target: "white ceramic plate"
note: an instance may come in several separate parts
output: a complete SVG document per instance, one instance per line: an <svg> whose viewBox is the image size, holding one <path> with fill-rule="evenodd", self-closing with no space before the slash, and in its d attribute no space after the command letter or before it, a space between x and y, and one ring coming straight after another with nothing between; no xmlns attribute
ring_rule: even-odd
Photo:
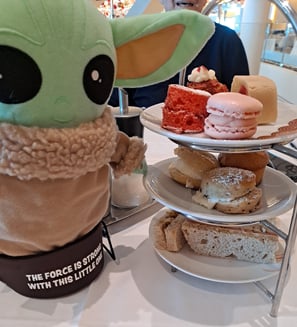
<svg viewBox="0 0 297 327"><path fill-rule="evenodd" d="M267 138L259 139L257 138L263 136L268 136L277 131L279 127L287 125L291 121L297 118L297 107L293 105L282 102L278 102L278 116L277 120L274 124L266 125L258 125L257 132L251 139L239 140L222 140L212 139L203 133L195 134L178 134L162 128L161 126L162 116L162 109L163 103L155 105L146 109L141 113L140 120L143 125L152 131L181 143L188 143L188 144L216 151L222 150L227 151L234 151L237 149L241 150L245 149L250 151L255 150L272 148L274 144L287 143L297 138L297 130L291 132L287 134L272 136Z"/></svg>
<svg viewBox="0 0 297 327"><path fill-rule="evenodd" d="M170 158L148 167L148 172L145 179L145 185L152 197L165 206L189 216L208 222L224 224L239 223L250 223L271 218L283 214L292 208L296 197L297 189L296 185L292 180L282 173L268 167L266 167L262 182L259 187L261 188L263 193L260 207L254 212L246 214L225 214L213 209L208 209L198 204L193 202L192 197L195 191L188 189L177 183L169 176L168 167L171 162L175 158Z"/></svg>
<svg viewBox="0 0 297 327"><path fill-rule="evenodd" d="M258 264L226 258L218 258L196 255L187 245L179 252L175 253L164 250L155 249L158 255L166 262L173 267L189 275L212 281L228 283L245 283L263 280L278 275L280 268L280 264ZM153 242L151 223L149 231L149 239ZM164 214L164 209L161 209L154 217Z"/></svg>

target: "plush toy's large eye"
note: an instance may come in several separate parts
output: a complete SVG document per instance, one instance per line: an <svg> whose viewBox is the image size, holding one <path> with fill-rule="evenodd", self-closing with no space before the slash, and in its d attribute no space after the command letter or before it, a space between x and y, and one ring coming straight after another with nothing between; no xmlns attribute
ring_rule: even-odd
<svg viewBox="0 0 297 327"><path fill-rule="evenodd" d="M14 104L26 102L34 97L38 92L41 86L42 80L41 73L38 66L30 56L23 52L13 47L0 45L0 102L8 104Z"/></svg>
<svg viewBox="0 0 297 327"><path fill-rule="evenodd" d="M108 56L104 55L98 55L91 60L87 65L84 72L83 79L83 83L85 91L90 100L98 104L104 104L107 100L110 94L113 84L114 70L114 66L112 60Z"/></svg>

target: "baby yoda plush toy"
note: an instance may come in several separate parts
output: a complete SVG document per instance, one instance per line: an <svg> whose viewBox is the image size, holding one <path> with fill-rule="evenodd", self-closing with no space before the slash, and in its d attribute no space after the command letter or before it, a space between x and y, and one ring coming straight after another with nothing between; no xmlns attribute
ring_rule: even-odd
<svg viewBox="0 0 297 327"><path fill-rule="evenodd" d="M30 297L56 297L69 294L89 284L101 271L103 264L102 235L101 221L108 207L109 195L109 166L113 167L116 175L129 174L144 158L145 146L140 138L135 137L129 138L119 131L107 103L114 86L131 87L148 85L168 78L184 67L202 48L214 31L213 23L206 17L191 11L179 11L112 20L108 20L93 7L90 0L1 0L0 21L0 279L17 292Z"/></svg>

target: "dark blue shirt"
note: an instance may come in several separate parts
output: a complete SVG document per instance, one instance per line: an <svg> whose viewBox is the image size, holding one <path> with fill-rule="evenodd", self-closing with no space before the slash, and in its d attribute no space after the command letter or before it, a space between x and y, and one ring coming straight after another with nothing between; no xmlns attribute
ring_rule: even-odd
<svg viewBox="0 0 297 327"><path fill-rule="evenodd" d="M248 63L245 51L242 43L235 31L225 26L215 23L215 32L202 50L198 55L187 67L185 78L187 82L187 77L193 69L202 65L209 69L213 69L215 71L217 79L222 83L226 84L229 89L230 89L234 74L235 75L249 75L249 70ZM179 74L176 74L175 76L163 82L144 87L136 88L126 88L129 98L129 106L148 107L158 103L164 102L169 84L179 84ZM108 103L113 106L118 106L118 90L115 88Z"/></svg>

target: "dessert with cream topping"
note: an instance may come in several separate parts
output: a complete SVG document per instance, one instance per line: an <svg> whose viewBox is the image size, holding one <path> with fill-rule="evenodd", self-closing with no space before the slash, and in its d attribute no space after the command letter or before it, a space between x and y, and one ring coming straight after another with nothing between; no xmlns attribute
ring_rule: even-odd
<svg viewBox="0 0 297 327"><path fill-rule="evenodd" d="M201 67L194 68L191 73L192 74L188 75L188 79L187 86L191 88L196 89L204 90L212 94L218 93L221 92L227 92L229 91L226 85L219 82L216 77L215 71L211 69L209 70L204 66L199 66Z"/></svg>

